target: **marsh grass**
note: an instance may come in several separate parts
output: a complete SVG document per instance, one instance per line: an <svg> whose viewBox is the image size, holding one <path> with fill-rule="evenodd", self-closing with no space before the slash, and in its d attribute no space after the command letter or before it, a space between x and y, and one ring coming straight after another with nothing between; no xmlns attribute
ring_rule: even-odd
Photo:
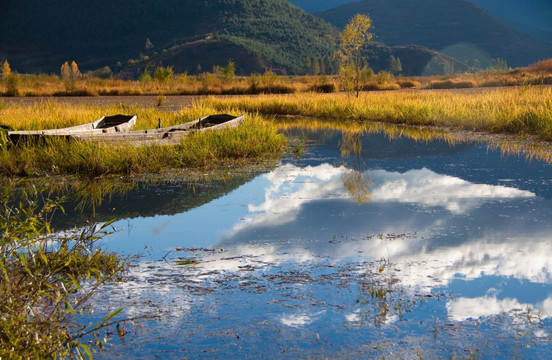
<svg viewBox="0 0 552 360"><path fill-rule="evenodd" d="M219 73L205 73L197 75L174 74L161 81L150 76L139 80L125 80L114 78L98 78L92 73L80 78L71 79L70 83L56 75L41 75L11 74L9 81L0 81L0 95L9 96L116 96L139 95L208 95L281 94L311 92L329 93L344 89L340 77L335 75L306 76L279 76L268 70L265 74L252 74L248 76L234 76L230 79ZM524 68L519 68L509 71L483 71L475 73L419 77L395 77L384 71L362 79L361 87L364 91L397 90L406 88L427 89L441 89L539 85L552 84L552 59L548 59Z"/></svg>
<svg viewBox="0 0 552 360"><path fill-rule="evenodd" d="M235 165L279 156L286 148L286 140L284 136L277 133L277 129L257 116L247 116L243 125L235 129L228 129L221 131L195 133L188 136L179 144L171 146L153 145L133 146L129 144L121 144L113 145L52 138L38 144L5 144L0 147L0 174L4 176L31 177L46 175L58 175L75 174L92 178L115 174L120 175L130 175L144 173L158 173L168 169L199 168ZM192 120L217 111L200 104L196 104L190 108L171 113L163 112L153 108L99 107L79 105L62 105L50 102L29 106L9 105L0 109L0 113L8 125L17 129L33 129L71 126L86 122L107 113L136 113L138 118L137 129L156 128L160 118L164 127Z"/></svg>
<svg viewBox="0 0 552 360"><path fill-rule="evenodd" d="M358 99L344 94L298 94L291 96L281 95L275 96L265 95L256 97L226 98L209 98L208 105L218 109L230 107L237 111L241 111L265 114L302 116L324 119L348 120L364 122L381 122L422 126L446 127L460 130L479 131L493 133L504 133L525 136L534 136L547 141L552 141L552 88L548 87L509 88L469 91L403 91L368 93L363 93Z"/></svg>
<svg viewBox="0 0 552 360"><path fill-rule="evenodd" d="M94 106L79 104L63 104L53 101L46 100L29 105L24 105L8 102L0 103L0 120L2 124L18 130L31 130L48 129L68 127L87 123L106 115L121 114L136 114L138 118L135 130L157 128L160 119L164 126L169 126L192 120L200 117L213 110L203 108L202 104L196 103L190 108L169 112L163 111L156 107L129 106L125 105Z"/></svg>

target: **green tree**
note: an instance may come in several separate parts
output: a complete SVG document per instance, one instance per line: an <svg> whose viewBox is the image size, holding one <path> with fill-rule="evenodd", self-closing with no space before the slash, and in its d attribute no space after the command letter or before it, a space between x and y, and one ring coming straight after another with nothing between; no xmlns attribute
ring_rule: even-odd
<svg viewBox="0 0 552 360"><path fill-rule="evenodd" d="M111 78L113 74L113 73L110 67L108 66L104 66L104 67L97 69L91 72L90 74L92 77L104 79Z"/></svg>
<svg viewBox="0 0 552 360"><path fill-rule="evenodd" d="M500 58L495 58L497 59L493 59L491 63L491 70L502 71L508 71L509 68L506 61L505 60Z"/></svg>
<svg viewBox="0 0 552 360"><path fill-rule="evenodd" d="M312 75L318 75L321 73L320 68L320 64L318 59L317 58L313 58L312 61Z"/></svg>
<svg viewBox="0 0 552 360"><path fill-rule="evenodd" d="M441 75L445 73L445 66L444 62L440 57L435 55L431 59L425 67L424 70L423 74L427 76L437 75Z"/></svg>
<svg viewBox="0 0 552 360"><path fill-rule="evenodd" d="M305 63L306 73L312 75L312 61L310 57L307 57L304 62Z"/></svg>
<svg viewBox="0 0 552 360"><path fill-rule="evenodd" d="M373 70L369 67L365 67L362 72L361 75L361 81L362 83L366 83L371 81L374 75L374 74Z"/></svg>
<svg viewBox="0 0 552 360"><path fill-rule="evenodd" d="M367 45L371 42L373 35L370 31L372 23L369 15L357 14L350 21L340 35L340 46L338 53L340 60L340 73L345 90L351 92L356 90L356 96L359 97L360 87L360 82L362 71L366 65L366 60L364 56Z"/></svg>
<svg viewBox="0 0 552 360"><path fill-rule="evenodd" d="M164 66L160 66L155 69L154 74L154 78L158 81L164 83L168 82L173 76L174 75L173 68L172 66L162 67Z"/></svg>
<svg viewBox="0 0 552 360"><path fill-rule="evenodd" d="M147 38L145 44L145 48L146 50L150 50L154 48L154 46L152 42L151 42L149 38Z"/></svg>
<svg viewBox="0 0 552 360"><path fill-rule="evenodd" d="M323 58L320 58L319 63L319 75L322 75L327 74L326 66Z"/></svg>
<svg viewBox="0 0 552 360"><path fill-rule="evenodd" d="M152 74L154 70L154 64L151 62L149 62L146 66L141 74L140 73L139 79L142 84L147 83L151 81L152 79Z"/></svg>
<svg viewBox="0 0 552 360"><path fill-rule="evenodd" d="M392 55L390 55L389 60L389 71L393 74L399 74L401 71L402 73L402 65L399 57L396 57Z"/></svg>
<svg viewBox="0 0 552 360"><path fill-rule="evenodd" d="M235 75L235 64L232 60L228 60L227 66L223 68L221 72L221 76L222 80L226 82L230 82L234 79Z"/></svg>
<svg viewBox="0 0 552 360"><path fill-rule="evenodd" d="M476 59L473 59L471 66L474 72L477 72L481 70L481 61L479 59L475 58Z"/></svg>

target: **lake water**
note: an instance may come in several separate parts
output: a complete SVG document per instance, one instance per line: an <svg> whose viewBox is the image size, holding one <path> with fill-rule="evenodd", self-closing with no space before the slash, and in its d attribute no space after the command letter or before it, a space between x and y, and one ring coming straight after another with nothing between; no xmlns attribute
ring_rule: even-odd
<svg viewBox="0 0 552 360"><path fill-rule="evenodd" d="M104 239L107 249L138 256L126 282L109 286L95 299L97 317L124 305L121 317L154 315L158 317L126 325L123 340L114 339L100 357L107 358L241 358L402 358L550 358L552 354L552 166L540 161L504 155L479 143L449 144L443 141L419 142L406 138L389 139L385 134L343 134L338 131L294 131L294 135L306 139L304 156L284 159L272 171L248 172L203 183L160 182L155 185L139 185L120 197L113 195L96 208L97 216L122 216L115 226L123 230Z"/></svg>

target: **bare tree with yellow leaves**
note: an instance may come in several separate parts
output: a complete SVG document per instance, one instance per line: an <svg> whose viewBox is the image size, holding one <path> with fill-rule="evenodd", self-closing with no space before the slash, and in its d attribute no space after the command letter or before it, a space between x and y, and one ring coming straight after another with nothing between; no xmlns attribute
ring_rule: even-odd
<svg viewBox="0 0 552 360"><path fill-rule="evenodd" d="M76 80L82 78L82 75L75 61L70 64L66 61L61 67L60 71L62 79L64 80L64 85L67 92L71 92L75 91L76 87Z"/></svg>
<svg viewBox="0 0 552 360"><path fill-rule="evenodd" d="M369 16L364 14L356 14L350 21L342 32L340 38L340 47L338 51L338 55L340 60L340 74L344 90L350 92L356 91L356 96L359 96L361 78L363 69L366 67L365 52L367 46L373 38L373 34L369 31L371 27L372 22Z"/></svg>
<svg viewBox="0 0 552 360"><path fill-rule="evenodd" d="M74 79L80 78L83 76L82 75L75 61L74 61L70 64L66 61L61 67L61 77L64 79L69 79L73 78Z"/></svg>

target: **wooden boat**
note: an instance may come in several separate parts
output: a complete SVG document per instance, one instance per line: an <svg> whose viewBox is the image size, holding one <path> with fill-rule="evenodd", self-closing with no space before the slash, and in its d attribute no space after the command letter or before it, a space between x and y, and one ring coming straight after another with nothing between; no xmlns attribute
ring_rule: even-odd
<svg viewBox="0 0 552 360"><path fill-rule="evenodd" d="M23 139L27 140L34 139L44 139L50 137L62 137L68 140L74 140L93 141L105 143L129 143L133 145L150 144L176 144L193 132L211 131L239 126L243 121L245 115L237 116L225 114L219 114L208 116L182 124L161 128L130 131L131 127L135 124L136 116L117 115L108 117L104 117L92 123L61 129L30 131L8 131L7 134L9 140L15 143Z"/></svg>
<svg viewBox="0 0 552 360"><path fill-rule="evenodd" d="M79 137L80 134L87 134L87 136L94 136L98 134L119 133L131 130L136 125L136 115L115 115L111 116L104 116L93 122L81 125L58 129L38 130L16 131L18 130L7 131L6 135L9 140L15 143L23 139L27 140L34 139L38 139L52 136L67 137Z"/></svg>
<svg viewBox="0 0 552 360"><path fill-rule="evenodd" d="M236 116L225 114L217 114L208 116L182 124L166 127L153 129L122 132L115 132L96 134L83 133L74 134L70 137L77 139L109 143L129 143L133 145L150 144L161 144L165 145L176 144L191 133L218 130L228 128L234 128L242 124L245 115Z"/></svg>

